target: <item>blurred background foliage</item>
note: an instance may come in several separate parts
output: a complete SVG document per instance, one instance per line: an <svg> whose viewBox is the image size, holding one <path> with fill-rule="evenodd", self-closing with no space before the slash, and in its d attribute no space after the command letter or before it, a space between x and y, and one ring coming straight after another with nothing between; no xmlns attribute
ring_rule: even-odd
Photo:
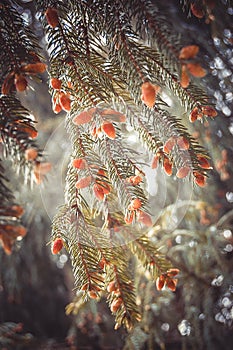
<svg viewBox="0 0 233 350"><path fill-rule="evenodd" d="M8 257L0 248L0 349L122 349L126 350L157 349L197 349L210 350L231 349L233 341L232 331L233 323L233 277L232 273L233 229L233 183L232 179L233 163L233 149L232 145L233 123L232 111L233 103L232 84L233 80L232 25L233 6L232 1L208 1L211 12L209 16L199 19L190 10L190 4L202 2L168 0L167 2L155 0L151 2L165 13L175 31L180 33L183 45L195 44L200 47L201 64L209 73L203 78L201 83L218 111L218 117L208 123L187 125L194 135L208 151L211 156L213 169L205 189L195 188L191 195L191 200L184 195L184 201L176 202L178 187L172 178L166 181L167 187L166 201L157 222L149 232L150 238L155 242L159 241L174 266L180 269L179 280L176 292L168 290L157 291L155 286L140 268L132 266L137 288L137 302L143 315L142 320L129 334L124 329L114 330L114 320L104 301L97 302L91 301L85 305L79 303L79 297L73 290L73 278L69 260L65 252L58 256L51 256L50 247L46 245L50 241L51 219L56 211L56 207L63 202L63 189L67 162L66 157L71 149L63 123L64 115L58 116L53 113L47 84L48 78L46 74L42 74L42 82L33 82L33 88L20 97L21 102L35 115L39 132L38 143L56 169L48 177L48 182L29 190L23 182L16 181L7 162L4 163L11 187L18 202L26 208L22 221L28 229L28 234L22 241L18 241L12 254ZM16 1L19 11L39 38L46 56L46 42L33 1ZM184 216L174 230L170 222ZM174 113L179 116L179 105L173 102Z"/></svg>

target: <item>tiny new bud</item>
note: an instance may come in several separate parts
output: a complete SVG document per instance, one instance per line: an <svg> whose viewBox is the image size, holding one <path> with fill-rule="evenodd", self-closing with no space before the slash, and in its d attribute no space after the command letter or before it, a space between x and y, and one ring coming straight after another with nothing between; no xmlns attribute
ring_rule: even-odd
<svg viewBox="0 0 233 350"><path fill-rule="evenodd" d="M45 13L45 16L47 21L50 26L50 27L54 28L58 26L59 22L58 13L57 15L57 10L56 8L48 7Z"/></svg>
<svg viewBox="0 0 233 350"><path fill-rule="evenodd" d="M152 161L151 166L152 169L156 169L158 165L159 160L159 156L157 155L155 155Z"/></svg>
<svg viewBox="0 0 233 350"><path fill-rule="evenodd" d="M62 83L61 82L58 78L51 78L50 80L50 84L52 88L56 90L60 90L61 88Z"/></svg>
<svg viewBox="0 0 233 350"><path fill-rule="evenodd" d="M176 268L172 268L167 271L167 276L172 277L176 276L180 271L178 271L180 270Z"/></svg>
<svg viewBox="0 0 233 350"><path fill-rule="evenodd" d="M191 6L190 6L192 14L196 17L200 19L201 18L203 18L205 14L204 9L202 6L202 5L194 3L191 3Z"/></svg>
<svg viewBox="0 0 233 350"><path fill-rule="evenodd" d="M98 295L95 291L91 290L87 292L89 293L88 294L91 299L97 299L98 297Z"/></svg>
<svg viewBox="0 0 233 350"><path fill-rule="evenodd" d="M133 199L130 203L128 207L128 210L135 210L139 209L142 205L141 200L137 198Z"/></svg>
<svg viewBox="0 0 233 350"><path fill-rule="evenodd" d="M110 310L114 313L119 309L123 302L121 298L118 298L112 302L110 308Z"/></svg>
<svg viewBox="0 0 233 350"><path fill-rule="evenodd" d="M201 111L202 109L203 114L207 116L208 117L216 117L217 115L217 111L211 106L202 106Z"/></svg>
<svg viewBox="0 0 233 350"><path fill-rule="evenodd" d="M104 194L105 196L103 189L100 185L95 183L93 186L93 190L94 194L98 200L102 200L100 201L104 200Z"/></svg>
<svg viewBox="0 0 233 350"><path fill-rule="evenodd" d="M28 84L26 78L22 75L16 75L14 83L15 83L16 90L19 92L22 92L26 90Z"/></svg>
<svg viewBox="0 0 233 350"><path fill-rule="evenodd" d="M111 139L115 139L116 137L116 132L114 127L112 123L108 122L104 122L101 126L101 131L103 131L106 135L107 137Z"/></svg>
<svg viewBox="0 0 233 350"><path fill-rule="evenodd" d="M187 88L189 86L190 80L187 70L187 67L184 63L181 68L181 76L180 83L183 88Z"/></svg>
<svg viewBox="0 0 233 350"><path fill-rule="evenodd" d="M188 150L190 146L190 144L187 138L183 136L181 136L177 138L177 145L180 149L184 150Z"/></svg>
<svg viewBox="0 0 233 350"><path fill-rule="evenodd" d="M153 224L152 220L149 214L146 213L139 209L137 213L137 221L143 224L148 227L151 227Z"/></svg>
<svg viewBox="0 0 233 350"><path fill-rule="evenodd" d="M198 118L200 114L200 111L198 107L195 107L191 112L189 116L190 123L191 121L192 123L196 121Z"/></svg>
<svg viewBox="0 0 233 350"><path fill-rule="evenodd" d="M195 57L199 51L199 47L196 45L188 45L190 46L186 46L181 49L179 56L180 59L189 59Z"/></svg>
<svg viewBox="0 0 233 350"><path fill-rule="evenodd" d="M90 122L93 116L93 114L89 111L84 111L82 112L73 118L73 123L76 125L82 125L87 123Z"/></svg>
<svg viewBox="0 0 233 350"><path fill-rule="evenodd" d="M34 148L28 148L25 152L25 159L28 161L32 161L36 159L38 155L38 153L36 149Z"/></svg>
<svg viewBox="0 0 233 350"><path fill-rule="evenodd" d="M189 174L191 169L189 168L191 167L185 166L182 167L178 170L176 174L177 178L181 178L180 179L184 178Z"/></svg>
<svg viewBox="0 0 233 350"><path fill-rule="evenodd" d="M176 143L176 139L175 137L171 137L164 143L163 150L166 153L170 153L171 151L174 147Z"/></svg>
<svg viewBox="0 0 233 350"><path fill-rule="evenodd" d="M109 293L114 292L118 289L117 288L115 281L113 281L109 283L107 287L107 290Z"/></svg>
<svg viewBox="0 0 233 350"><path fill-rule="evenodd" d="M45 72L46 68L46 64L41 62L37 62L35 63L30 63L22 67L22 71L23 71L30 74L43 73Z"/></svg>
<svg viewBox="0 0 233 350"><path fill-rule="evenodd" d="M160 87L152 84L150 82L146 82L142 84L141 89L142 92L141 99L146 105L147 107L151 108L154 106L156 99L157 94L160 90Z"/></svg>
<svg viewBox="0 0 233 350"><path fill-rule="evenodd" d="M201 78L205 76L206 74L206 70L203 68L202 68L200 64L196 63L189 63L188 65L187 63L187 68L190 73L195 77L197 77Z"/></svg>
<svg viewBox="0 0 233 350"><path fill-rule="evenodd" d="M198 161L199 164L201 168L206 169L212 169L212 168L209 162L205 157L201 155L197 155Z"/></svg>
<svg viewBox="0 0 233 350"><path fill-rule="evenodd" d="M71 101L69 96L70 95L63 92L62 91L59 95L59 102L61 106L64 111L69 112L71 109Z"/></svg>
<svg viewBox="0 0 233 350"><path fill-rule="evenodd" d="M74 159L72 162L73 167L77 169L83 169L87 168L87 164L86 160L81 158L76 158L78 159Z"/></svg>
<svg viewBox="0 0 233 350"><path fill-rule="evenodd" d="M198 186L203 187L206 185L206 177L203 175L197 172L194 172L194 181Z"/></svg>
<svg viewBox="0 0 233 350"><path fill-rule="evenodd" d="M53 241L52 245L51 250L54 255L59 253L63 247L64 243L63 239L59 238L57 238Z"/></svg>
<svg viewBox="0 0 233 350"><path fill-rule="evenodd" d="M163 166L165 173L169 176L173 175L172 174L172 162L168 159L170 158L164 157L163 162Z"/></svg>
<svg viewBox="0 0 233 350"><path fill-rule="evenodd" d="M86 188L87 187L91 184L92 180L92 178L89 174L89 176L82 178L76 182L75 187L78 189Z"/></svg>
<svg viewBox="0 0 233 350"><path fill-rule="evenodd" d="M126 224L128 225L132 223L134 219L134 212L132 211L129 215L125 215L125 218L124 219Z"/></svg>
<svg viewBox="0 0 233 350"><path fill-rule="evenodd" d="M162 275L156 279L156 287L159 292L164 286L165 282L165 277Z"/></svg>
<svg viewBox="0 0 233 350"><path fill-rule="evenodd" d="M166 285L171 291L175 291L176 290L176 286L178 281L177 279L170 279L170 278L166 280Z"/></svg>

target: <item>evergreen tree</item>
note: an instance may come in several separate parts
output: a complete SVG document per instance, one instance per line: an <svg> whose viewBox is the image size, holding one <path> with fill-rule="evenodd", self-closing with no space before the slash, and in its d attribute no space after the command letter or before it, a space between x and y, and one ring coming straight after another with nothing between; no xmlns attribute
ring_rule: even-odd
<svg viewBox="0 0 233 350"><path fill-rule="evenodd" d="M117 340L112 348L137 349L174 349L178 348L227 349L232 339L230 332L232 325L232 231L231 189L232 151L229 142L232 132L231 112L232 100L232 52L231 19L233 8L231 1L160 1L149 0L107 1L39 0L35 1L3 0L0 5L1 75L0 117L2 157L0 172L1 217L0 227L2 303L3 316L0 330L2 346L6 348L44 348L41 337L61 338L64 343L59 348L78 348L87 345L94 349L105 347L101 325L109 329L104 317L96 311L96 301L105 299L115 320L115 334L124 334L124 345ZM52 107L58 121L64 118L72 153L65 160L67 167L65 178L64 204L59 207L53 219L51 238L47 237L48 224L39 207L33 224L27 210L15 202L19 199L19 185L14 182L14 174L35 192L35 186L53 186L56 167L35 140L38 135L35 119L30 110L30 100L35 97L34 86L38 96L44 94L37 82L47 83L51 97ZM30 325L31 312L37 300L30 296L33 291L46 309L41 319L45 326ZM65 259L67 251L72 267L73 281L69 276L69 267L59 270L55 267ZM72 288L74 283L75 297L69 305L67 289ZM60 320L60 331L52 330L55 319ZM8 305L13 302L23 305L21 311ZM26 323L25 333L21 332L20 320ZM73 314L72 322L64 316L66 303L66 314ZM104 304L100 301L99 308L107 314ZM87 342L80 340L88 329ZM48 240L51 246L53 257L46 247ZM41 305L36 305L34 313L39 314ZM42 127L47 123L42 116L40 123ZM51 114L48 101L45 110ZM42 281L38 278L44 268ZM64 339L69 327L66 345Z"/></svg>

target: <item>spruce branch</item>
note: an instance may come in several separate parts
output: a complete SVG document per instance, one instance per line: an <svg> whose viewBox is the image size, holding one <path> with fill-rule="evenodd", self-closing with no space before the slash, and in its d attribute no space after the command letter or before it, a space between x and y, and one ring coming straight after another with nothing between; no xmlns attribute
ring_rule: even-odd
<svg viewBox="0 0 233 350"><path fill-rule="evenodd" d="M206 152L190 135L188 131L184 125L183 125L181 120L176 117L168 115L169 113L158 108L155 108L153 113L155 118L153 119L152 124L155 129L155 132L158 132L160 140L165 144L171 137L175 138L182 138L187 141L187 150L185 145L176 145L170 152L172 155L176 168L179 169L184 166L188 166L192 168L194 173L196 171L206 176L206 169L202 168L199 162L198 156L205 157L209 158ZM188 151L188 153L184 151ZM166 154L166 148L165 151Z"/></svg>
<svg viewBox="0 0 233 350"><path fill-rule="evenodd" d="M90 232L93 228L87 224L86 220L78 208L70 208L65 206L59 209L60 211L53 221L52 235L54 239L57 237L62 237L65 242L65 245L71 258L75 282L75 287L80 290L82 289L85 293L90 292L96 293L102 289L103 279L101 270L97 268L98 264L101 259L100 253L92 243Z"/></svg>
<svg viewBox="0 0 233 350"><path fill-rule="evenodd" d="M17 11L14 2L9 2L3 1L0 7L0 43L2 49L0 55L0 66L1 70L0 77L1 92L0 101L0 133L4 156L10 158L18 173L22 172L26 182L33 179L37 182L40 182L42 176L41 172L45 173L48 169L50 165L45 163L41 166L42 154L33 139L38 135L29 111L21 105L20 101L15 96L16 91L21 92L26 90L28 83L26 77L33 77L38 73L44 72L45 68L45 64L40 61L40 49L36 38ZM20 218L23 213L23 208L14 203L11 193L7 188L2 179L0 185L1 189L0 192L5 191L5 195L2 199L1 216L1 243L5 252L11 254L15 240L20 236L24 237L27 231L20 223ZM3 169L0 169L2 177ZM45 165L46 169L42 169Z"/></svg>
<svg viewBox="0 0 233 350"><path fill-rule="evenodd" d="M109 304L111 310L115 315L116 324L115 325L115 329L118 329L121 325L125 325L126 328L130 330L141 318L135 300L135 295L132 278L129 274L127 260L125 259L120 261L120 265L111 265L107 267L106 272L106 280L108 292L107 300ZM121 248L118 253L121 254ZM110 287L114 285L114 288Z"/></svg>
<svg viewBox="0 0 233 350"><path fill-rule="evenodd" d="M94 105L99 102L108 100L112 97L118 95L123 88L126 89L126 83L133 82L127 88L136 101L140 103L140 91L139 87L144 80L149 79L160 85L164 82L164 86L170 90L179 98L181 103L186 109L191 110L196 107L206 105L208 100L204 92L199 88L193 85L186 89L182 88L179 81L177 69L173 69L171 64L172 60L164 60L164 55L158 51L141 43L131 27L126 25L126 20L120 11L119 13L120 4L116 4L119 6L114 7L115 13L109 12L105 18L97 18L99 11L94 14L92 5L81 10L77 9L82 13L77 13L77 21L73 21L69 13L69 7L66 11L66 20L61 16L58 26L54 29L47 26L49 45L50 52L52 60L51 76L60 77L65 77L68 73L76 83L69 92L73 95L74 101L83 107ZM76 31L83 33L83 10L86 16L84 17L93 15L97 22L103 21L108 28L107 45L109 52L101 46L95 51L95 43L100 41L101 28L95 32L91 28L93 21L89 25L90 29L88 39L88 55L86 51L86 39L75 36ZM68 91L64 83L63 90Z"/></svg>
<svg viewBox="0 0 233 350"><path fill-rule="evenodd" d="M172 266L168 260L167 260L166 256L162 254L156 246L156 245L151 242L147 235L140 236L139 238L131 231L129 234L131 241L129 244L129 247L133 254L137 256L138 260L140 261L144 268L150 272L152 277L155 279L162 274L167 272Z"/></svg>
<svg viewBox="0 0 233 350"><path fill-rule="evenodd" d="M139 109L138 107L125 105L120 107L120 110L127 115L128 120L130 124L138 134L140 140L149 153L153 154L152 168L156 168L159 162L169 176L173 172L167 172L164 162L168 158L172 168L176 168L177 173L177 177L183 178L189 175L193 174L192 180L195 180L195 174L197 173L202 176L206 177L211 167L208 161L209 157L204 148L197 143L197 141L192 138L187 128L183 125L182 121L178 118L169 114L169 110L167 111L158 106L154 107L154 109ZM179 175L179 170L185 168L186 170L186 174L182 175L183 169Z"/></svg>
<svg viewBox="0 0 233 350"><path fill-rule="evenodd" d="M126 180L131 176L135 175L135 169L136 165L132 162L128 162L128 160L125 156L117 146L117 141L105 139L97 143L96 147L102 160L105 165L109 175L111 182L116 191L117 191L122 210L126 212L126 216L128 212L127 208L129 207L131 201L136 198L140 199L142 207L146 206L147 200L145 194L140 186L133 186L129 184Z"/></svg>
<svg viewBox="0 0 233 350"><path fill-rule="evenodd" d="M84 217L78 209L62 207L58 215L54 218L53 225L53 240L60 236L64 240L66 248L71 256L75 281L75 286L83 291L83 297L88 296L94 299L101 295L99 293L105 289L108 290L108 300L111 310L115 315L117 328L123 324L130 329L134 323L140 319L135 300L135 296L133 292L133 287L132 280L128 273L128 267L127 250L124 256L121 255L122 248L112 247L108 236L106 236L106 231L99 230L89 221L87 215ZM108 285L115 280L117 293L109 292ZM105 279L105 285L102 284ZM72 240L70 236L72 233Z"/></svg>
<svg viewBox="0 0 233 350"><path fill-rule="evenodd" d="M86 29L83 31L86 27L87 14L82 5L78 6L77 20L74 22L73 14L67 12L67 8L65 14L59 8L59 23L55 30L46 25L46 30L48 33L48 49L51 57L50 76L57 78L62 82L62 90L72 96L74 106L77 110L80 106L87 107L95 105L99 102L106 101L118 93L114 90L118 88L123 84L118 78L114 66L113 69L106 59L106 52L103 47L98 44L99 40L93 30L89 30L88 35L88 46L87 41ZM56 90L52 97L56 99ZM71 87L68 83L72 81ZM67 80L67 75L70 78Z"/></svg>
<svg viewBox="0 0 233 350"><path fill-rule="evenodd" d="M0 82L2 90L2 94L7 95L14 93L16 90L21 92L25 90L28 84L26 77L30 77L34 78L35 74L45 72L45 64L39 61L42 57L40 52L41 50L36 37L25 23L20 15L11 3L9 1L7 4L3 4L0 9L1 22L0 25L1 30L0 33L0 42L2 49L0 56L0 66L1 70L0 77Z"/></svg>
<svg viewBox="0 0 233 350"><path fill-rule="evenodd" d="M98 154L94 150L94 146L95 142L86 131L84 128L77 128L72 122L70 117L68 117L67 122L67 130L70 134L72 145L73 150L72 157L69 164L68 168L67 177L66 197L67 203L71 206L75 205L77 202L83 209L87 209L91 207L91 202L87 203L82 194L82 189L77 189L75 186L78 180L78 179L87 177L91 178L91 182L95 182L101 175L99 172L100 169L104 170L104 165L101 160ZM79 169L75 167L75 161L78 160L83 163L84 166ZM105 175L99 180L107 184L109 183Z"/></svg>
<svg viewBox="0 0 233 350"><path fill-rule="evenodd" d="M39 149L34 140L37 135L37 132L34 126L34 122L31 118L29 110L22 106L19 100L12 96L0 96L0 130L4 152L6 157L7 157L12 161L18 172L24 173L26 183L27 182L33 179L32 175L39 172L39 168L43 158L41 150Z"/></svg>
<svg viewBox="0 0 233 350"><path fill-rule="evenodd" d="M57 254L64 245L71 257L76 287L83 292L84 297L98 298L107 289L110 308L116 317L117 327L124 323L129 329L139 319L132 282L127 270L130 252L138 257L145 269L149 270L155 279L159 275L159 290L164 283L174 292L177 280L172 280L178 270L170 268L170 264L156 246L153 245L145 234L138 238L132 232L132 224L150 226L152 222L148 214L149 208L148 197L143 180L143 174L136 160L139 153L130 149L127 140L126 126L130 125L139 135L140 141L153 156L158 158L167 174L171 176L173 167L177 170L177 178L193 177L196 183L203 187L209 164L205 151L193 140L181 120L162 110L162 103L155 105L157 92L162 89L169 90L171 95L178 98L187 111L198 109L199 118L208 102L207 97L202 90L192 84L185 88L179 76L181 68L187 63L180 59L181 53L165 38L166 32L162 33L163 16L157 19L149 1L143 4L143 15L159 38L152 43L152 36L147 44L134 29L134 19L139 20L138 7L128 15L124 10L123 3L97 0L84 2L69 1L65 7L62 2L46 1L38 1L38 8L42 14L41 18L47 35L50 60L50 85L54 111L58 114L62 109L66 111L66 126L71 140L72 150L66 180L66 205L61 208L53 223L52 239L53 243L52 251ZM153 102L147 103L143 90L146 84L153 93ZM119 247L110 247L113 240ZM214 116L209 111L207 116ZM111 290L110 285L116 290Z"/></svg>
<svg viewBox="0 0 233 350"><path fill-rule="evenodd" d="M135 82L139 84L148 79L160 85L162 81L169 90L177 96L184 107L191 110L195 107L202 105L207 105L208 99L203 90L193 85L188 89L183 89L179 81L176 69L171 65L170 60L163 60L164 55L158 51L141 43L138 37L129 25L125 25L125 19L123 13L119 12L119 8L117 6L110 10L112 11L104 19L108 28L112 28L112 37L108 42L110 58L114 65L120 65L122 73L122 76L126 76L128 82ZM129 84L129 88L132 95L137 102L139 102L139 94L135 90L135 83L134 84L131 91L131 88ZM113 10L116 12L113 14ZM114 22L113 15L115 19Z"/></svg>
<svg viewBox="0 0 233 350"><path fill-rule="evenodd" d="M140 0L137 1L133 0L127 2L127 9L130 16L135 23L136 30L135 31L140 34L142 39L149 41L151 45L157 47L159 51L163 53L164 57L164 61L166 61L173 65L173 70L179 72L179 62L178 58L179 54L180 42L180 38L175 32L172 23L170 23L168 17L165 13L161 14L161 12L157 6L149 0L144 1Z"/></svg>

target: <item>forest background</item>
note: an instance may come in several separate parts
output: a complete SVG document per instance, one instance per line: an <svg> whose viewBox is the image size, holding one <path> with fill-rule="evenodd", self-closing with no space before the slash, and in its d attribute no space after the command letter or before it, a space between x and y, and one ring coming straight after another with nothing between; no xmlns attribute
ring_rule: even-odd
<svg viewBox="0 0 233 350"><path fill-rule="evenodd" d="M35 1L5 0L0 2L1 84L0 109L1 152L0 215L0 349L211 349L230 349L232 343L233 295L232 266L233 237L232 142L233 127L232 110L233 101L232 84L232 25L233 1L174 1L135 0L129 1L63 1L41 0ZM76 183L81 179L91 180L84 186ZM106 226L110 236L101 236ZM73 226L74 206L77 220ZM77 238L77 225L82 235Z"/></svg>

